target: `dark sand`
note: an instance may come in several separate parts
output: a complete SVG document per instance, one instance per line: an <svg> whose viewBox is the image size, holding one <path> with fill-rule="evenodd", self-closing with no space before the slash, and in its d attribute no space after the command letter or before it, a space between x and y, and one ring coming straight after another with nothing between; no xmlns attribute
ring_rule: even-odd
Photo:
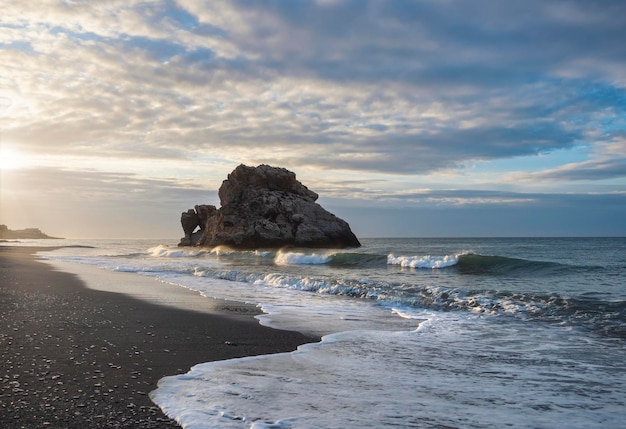
<svg viewBox="0 0 626 429"><path fill-rule="evenodd" d="M75 275L55 270L50 266L37 260L33 252L46 249L0 246L0 428L164 428L179 427L174 421L166 417L147 395L163 376L183 373L196 363L295 350L299 344L316 340L298 333L276 330L262 326L252 317L259 313L256 308L242 304L214 301L214 313L184 310L152 303L122 294L90 289ZM129 276L120 276L121 281L128 281Z"/></svg>

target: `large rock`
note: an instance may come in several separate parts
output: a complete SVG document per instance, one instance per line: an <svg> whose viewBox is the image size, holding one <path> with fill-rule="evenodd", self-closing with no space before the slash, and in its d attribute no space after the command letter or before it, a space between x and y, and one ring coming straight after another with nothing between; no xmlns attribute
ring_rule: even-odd
<svg viewBox="0 0 626 429"><path fill-rule="evenodd" d="M208 205L201 205L182 213L181 222L185 234L178 246L210 246L225 245L235 248L274 248L286 246L309 247L359 247L360 243L349 227L348 223L325 210L316 202L318 195L299 182L294 173L285 169L263 165L256 167L239 165L222 184L219 190L221 209Z"/></svg>

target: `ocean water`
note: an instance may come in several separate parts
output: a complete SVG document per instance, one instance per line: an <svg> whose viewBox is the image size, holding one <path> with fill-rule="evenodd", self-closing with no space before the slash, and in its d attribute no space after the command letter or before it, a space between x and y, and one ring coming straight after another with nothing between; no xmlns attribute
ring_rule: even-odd
<svg viewBox="0 0 626 429"><path fill-rule="evenodd" d="M363 248L342 250L296 249L249 251L179 248L167 241L62 241L64 245L93 246L66 248L43 254L47 258L97 265L106 269L144 274L213 297L257 304L264 310L260 323L279 328L297 330L323 337L322 342L305 345L290 353L197 364L186 373L163 378L149 397L185 428L493 428L624 428L626 420L626 238L601 238L415 239L362 239Z"/></svg>

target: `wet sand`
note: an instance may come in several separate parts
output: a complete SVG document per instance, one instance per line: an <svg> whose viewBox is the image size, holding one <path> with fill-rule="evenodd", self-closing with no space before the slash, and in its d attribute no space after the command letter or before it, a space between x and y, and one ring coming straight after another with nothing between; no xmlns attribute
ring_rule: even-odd
<svg viewBox="0 0 626 429"><path fill-rule="evenodd" d="M78 275L59 270L36 258L35 252L46 249L0 246L0 408L0 428L170 428L179 426L150 401L148 394L163 376L183 373L196 363L295 350L299 344L317 340L295 332L277 330L261 326L253 316L260 312L253 306L204 298L194 292L136 275L103 271L96 273L97 268L80 270Z"/></svg>

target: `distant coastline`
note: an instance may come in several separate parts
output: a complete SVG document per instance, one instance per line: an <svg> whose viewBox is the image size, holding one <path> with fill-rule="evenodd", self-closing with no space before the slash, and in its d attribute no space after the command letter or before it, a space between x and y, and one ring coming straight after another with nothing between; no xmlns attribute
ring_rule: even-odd
<svg viewBox="0 0 626 429"><path fill-rule="evenodd" d="M29 228L18 230L13 230L9 229L7 225L2 224L0 227L0 240L13 239L60 239L60 237L55 237L49 236L37 228Z"/></svg>

